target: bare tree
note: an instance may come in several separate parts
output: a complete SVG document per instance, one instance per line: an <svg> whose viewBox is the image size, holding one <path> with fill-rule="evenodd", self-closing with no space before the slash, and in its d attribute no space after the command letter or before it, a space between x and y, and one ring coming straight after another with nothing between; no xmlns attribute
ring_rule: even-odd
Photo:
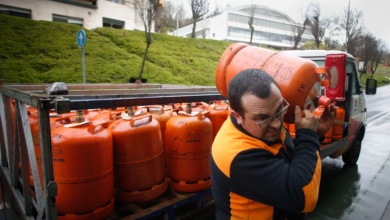
<svg viewBox="0 0 390 220"><path fill-rule="evenodd" d="M357 45L357 40L362 33L363 28L360 24L360 20L363 16L361 11L353 10L352 11L350 7L350 3L349 1L348 8L344 9L344 14L341 20L340 27L344 30L345 30L346 37L345 44L345 50L353 55L357 54L356 53L355 49Z"/></svg>
<svg viewBox="0 0 390 220"><path fill-rule="evenodd" d="M373 60L371 62L371 73L374 74L377 70L378 67L382 60L384 52L383 50L378 49L377 52L373 58Z"/></svg>
<svg viewBox="0 0 390 220"><path fill-rule="evenodd" d="M189 0L189 1L191 8L193 20L193 24L192 33L191 37L194 38L196 37L196 24L199 18L208 13L209 9L209 1L207 0Z"/></svg>
<svg viewBox="0 0 390 220"><path fill-rule="evenodd" d="M155 14L154 25L154 31L158 33L162 33L161 32L164 28L165 25L169 19L169 15L167 14L166 7L165 7L162 9L156 10Z"/></svg>
<svg viewBox="0 0 390 220"><path fill-rule="evenodd" d="M374 51L374 52L370 61L371 63L371 67L370 71L372 74L372 76L376 72L379 65L382 61L384 54L385 53L383 49L385 44L380 40L376 40L376 44L377 46Z"/></svg>
<svg viewBox="0 0 390 220"><path fill-rule="evenodd" d="M390 64L390 51L386 50L386 52L384 54L383 59L384 57L384 62L382 63L386 66L389 66Z"/></svg>
<svg viewBox="0 0 390 220"><path fill-rule="evenodd" d="M298 49L298 46L302 39L302 36L309 22L310 21L306 18L304 21L303 25L297 24L296 24L292 26L293 40L294 44L292 49Z"/></svg>
<svg viewBox="0 0 390 220"><path fill-rule="evenodd" d="M331 37L325 37L324 40L325 47L323 48L330 50L334 49L341 50L342 46L342 43L338 40L335 39Z"/></svg>
<svg viewBox="0 0 390 220"><path fill-rule="evenodd" d="M155 16L155 32L164 33L175 30L179 27L179 23L184 17L185 10L184 9L182 5L175 6L173 2L171 1L165 1L164 6L164 7L158 10Z"/></svg>
<svg viewBox="0 0 390 220"><path fill-rule="evenodd" d="M326 21L325 20L321 20L320 15L321 17L321 12L320 7L318 2L312 2L309 7L308 19L309 21L310 30L314 38L315 43L318 49L319 47L320 49L320 45L325 34L325 25Z"/></svg>
<svg viewBox="0 0 390 220"><path fill-rule="evenodd" d="M310 22L308 18L308 14L309 8L306 8L305 12L302 13L302 19L300 19L304 22L302 24L298 23L296 23L291 26L292 30L293 38L293 45L292 49L298 49L299 44L302 40L302 36L304 33L307 27L308 25L309 27Z"/></svg>
<svg viewBox="0 0 390 220"><path fill-rule="evenodd" d="M183 5L181 4L179 5L177 5L176 10L175 18L176 24L176 29L181 28L179 27L183 26L185 20L186 14L186 10L185 10Z"/></svg>
<svg viewBox="0 0 390 220"><path fill-rule="evenodd" d="M338 40L334 39L341 35L341 30L339 26L339 17L335 16L337 17L332 17L324 19L324 24L327 28L328 37L325 37L324 40L325 45L327 49L337 49L341 50L341 44Z"/></svg>
<svg viewBox="0 0 390 220"><path fill-rule="evenodd" d="M362 75L368 72L369 68L369 62L375 52L375 51L372 49L377 47L377 43L373 36L369 34L366 35L361 37L360 37L355 41L360 45L356 48L356 52L357 52L356 56L359 57L361 62L363 62L363 64L361 68L359 69Z"/></svg>
<svg viewBox="0 0 390 220"><path fill-rule="evenodd" d="M254 31L254 26L253 26L255 11L256 13L256 5L252 4L250 11L250 16L248 22L248 23L250 30L250 40L249 44L252 44L253 37Z"/></svg>
<svg viewBox="0 0 390 220"><path fill-rule="evenodd" d="M357 56L361 58L361 61L363 61L363 66L359 70L361 74L367 73L371 73L373 75L376 71L380 63L382 62L384 51L382 48L384 48L384 44L379 40L376 39L372 34L368 33L360 37L356 40L359 46L357 48Z"/></svg>
<svg viewBox="0 0 390 220"><path fill-rule="evenodd" d="M217 3L219 2L215 2L215 7L213 12L212 15L217 15L223 12L224 11L224 7L221 5Z"/></svg>
<svg viewBox="0 0 390 220"><path fill-rule="evenodd" d="M159 0L129 0L129 2L134 9L141 20L144 26L145 37L146 41L146 47L145 49L141 67L138 79L140 83L144 69L144 68L148 51L149 48L152 42L151 35L151 31L153 26L154 20L158 10L162 10L161 9L163 5L163 1Z"/></svg>

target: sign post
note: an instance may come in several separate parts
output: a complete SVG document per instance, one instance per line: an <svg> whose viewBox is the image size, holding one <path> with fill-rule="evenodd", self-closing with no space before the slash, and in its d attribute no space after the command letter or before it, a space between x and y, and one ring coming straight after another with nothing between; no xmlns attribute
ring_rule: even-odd
<svg viewBox="0 0 390 220"><path fill-rule="evenodd" d="M85 68L85 58L84 49L86 42L86 35L85 31L81 29L81 30L78 31L76 40L77 40L78 47L82 49L82 65L83 77L83 81L84 85L86 83Z"/></svg>

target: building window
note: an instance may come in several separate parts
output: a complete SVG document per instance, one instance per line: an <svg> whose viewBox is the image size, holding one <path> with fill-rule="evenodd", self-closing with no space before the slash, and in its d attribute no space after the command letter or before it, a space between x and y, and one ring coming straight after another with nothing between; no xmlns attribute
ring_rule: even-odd
<svg viewBox="0 0 390 220"><path fill-rule="evenodd" d="M278 43L288 43L292 42L292 40L290 36L274 33L260 31L256 31L255 29L253 37L254 40L267 41ZM234 37L239 37L245 39L249 39L250 35L250 30L248 29L233 27L229 27L228 31L228 35Z"/></svg>
<svg viewBox="0 0 390 220"><path fill-rule="evenodd" d="M27 18L31 19L31 10L19 8L13 7L8 6L0 5L0 14L2 14L7 15L20 17Z"/></svg>
<svg viewBox="0 0 390 220"><path fill-rule="evenodd" d="M117 20L103 17L103 27L109 27L119 29L123 29L124 27L124 21Z"/></svg>
<svg viewBox="0 0 390 220"><path fill-rule="evenodd" d="M99 0L50 0L53 1L60 2L62 3L69 4L82 7L91 8L97 8L97 1Z"/></svg>
<svg viewBox="0 0 390 220"><path fill-rule="evenodd" d="M249 15L251 14L253 9L252 7L255 7L255 16L258 17L262 17L260 16L266 17L270 19L275 19L290 22L292 21L282 14L278 12L271 10L263 8L258 8L255 4L255 6L248 7L241 10L239 10L245 12Z"/></svg>
<svg viewBox="0 0 390 220"><path fill-rule="evenodd" d="M271 28L276 30L289 31L289 33L292 29L292 26L293 25L269 20L257 18L255 16L253 24L256 26L263 27ZM248 16L241 15L235 14L229 14L228 20L234 22L245 24L247 24L248 21L250 17Z"/></svg>
<svg viewBox="0 0 390 220"><path fill-rule="evenodd" d="M66 16L59 15L57 14L53 14L52 17L53 21L57 22L61 22L66 23L80 25L78 26L83 26L83 19L79 18L75 18Z"/></svg>
<svg viewBox="0 0 390 220"><path fill-rule="evenodd" d="M123 4L123 0L106 0L108 1L120 4Z"/></svg>

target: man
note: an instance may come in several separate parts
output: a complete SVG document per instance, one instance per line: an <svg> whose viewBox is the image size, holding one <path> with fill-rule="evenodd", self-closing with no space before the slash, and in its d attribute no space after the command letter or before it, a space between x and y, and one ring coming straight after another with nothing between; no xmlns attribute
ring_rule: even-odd
<svg viewBox="0 0 390 220"><path fill-rule="evenodd" d="M321 159L319 153L320 142L319 140L332 124L334 117L333 111L326 110L320 119L312 115L310 111L303 109L304 117L299 106L290 106L295 108L296 137L293 141L283 126L283 118L289 107L288 102L283 98L279 87L270 75L259 69L247 69L238 74L230 81L228 89L228 100L232 110L230 116L221 127L213 143L211 156L212 190L216 208L216 219L306 219L306 213L314 209L317 201L321 174Z"/></svg>

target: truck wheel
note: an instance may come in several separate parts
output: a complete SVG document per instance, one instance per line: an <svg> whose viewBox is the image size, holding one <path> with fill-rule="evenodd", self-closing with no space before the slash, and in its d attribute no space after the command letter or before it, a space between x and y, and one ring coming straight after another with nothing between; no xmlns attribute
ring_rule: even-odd
<svg viewBox="0 0 390 220"><path fill-rule="evenodd" d="M358 138L356 138L354 142L348 151L343 154L342 155L342 159L346 165L354 165L356 164L360 154L361 148L361 140Z"/></svg>

